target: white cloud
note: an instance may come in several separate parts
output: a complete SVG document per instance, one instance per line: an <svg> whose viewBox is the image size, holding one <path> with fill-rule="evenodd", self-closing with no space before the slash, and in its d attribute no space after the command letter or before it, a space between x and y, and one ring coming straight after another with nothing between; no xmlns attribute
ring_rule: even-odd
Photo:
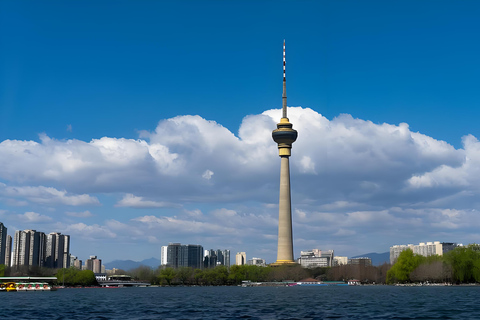
<svg viewBox="0 0 480 320"><path fill-rule="evenodd" d="M39 214L35 212L26 212L23 214L18 214L17 216L19 219L20 220L27 223L36 223L49 222L53 219L52 218L44 215Z"/></svg>
<svg viewBox="0 0 480 320"><path fill-rule="evenodd" d="M64 213L68 216L74 217L85 218L92 217L93 215L90 211L86 210L87 211L79 212L74 212L68 211Z"/></svg>
<svg viewBox="0 0 480 320"><path fill-rule="evenodd" d="M115 238L118 236L114 232L103 226L97 224L89 225L82 223L78 223L65 226L62 233L71 235L77 238L84 239L92 240L99 239L104 239Z"/></svg>
<svg viewBox="0 0 480 320"><path fill-rule="evenodd" d="M194 218L199 218L203 217L203 215L202 211L198 209L193 209L195 210L184 210L187 215Z"/></svg>
<svg viewBox="0 0 480 320"><path fill-rule="evenodd" d="M280 109L266 111L260 115L250 115L243 120L238 137L217 123L197 116L182 116L160 121L154 132L142 132L143 140L104 137L87 142L75 140L60 141L41 135L41 142L6 140L0 143L0 178L12 182L49 184L53 183L80 194L93 192L134 194L138 197L147 197L155 203L170 201L235 201L252 200L270 203L275 202L277 189L274 183L278 175L278 151L271 137L271 132L280 116ZM321 205L341 200L348 193L350 202L362 202L368 199L390 199L402 204L404 196L412 197L420 191L432 200L436 194L427 189L437 186L468 187L480 173L475 171L473 164L480 161L476 138L470 137L464 139L465 149L457 150L447 143L410 131L408 125L376 124L345 115L329 120L311 109L297 107L288 109L290 120L299 133L298 141L292 146L291 171L297 182L293 190L301 195L303 201L311 200Z"/></svg>
<svg viewBox="0 0 480 320"><path fill-rule="evenodd" d="M123 198L113 206L129 208L170 208L161 212L166 216L148 215L125 221L130 218L113 216L120 210L108 208L91 219L92 225L77 224L69 227L74 233L84 230L88 233L104 232L112 238L122 234L141 239L136 230L144 230L146 236L159 243L173 241L176 236L199 242L228 234L230 245L251 243L257 236L266 242L266 251L276 246L268 237L275 238L277 225L279 160L277 147L270 136L281 116L281 110L277 109L245 117L236 136L220 124L195 116L180 116L160 121L154 130L141 132L140 139L131 139L104 137L87 142L76 140L57 140L41 134L39 141L3 140L0 144L0 182L0 200L7 205L88 206L101 204L97 197ZM350 248L353 238L358 246L376 245L384 248L407 239L409 243L428 234L435 237L446 234L465 242L475 238L480 200L480 142L470 134L463 138L463 148L456 149L447 143L410 130L407 124L377 124L344 114L330 120L309 108L294 107L288 109L290 121L299 134L293 146L290 161L295 234L300 234L305 244L329 245L332 238L340 248ZM86 219L88 210L81 212L62 210L72 216ZM387 244L370 239L389 239ZM103 227L99 217L106 219ZM127 233L126 225L133 229Z"/></svg>
<svg viewBox="0 0 480 320"><path fill-rule="evenodd" d="M334 233L334 236L351 236L356 234L356 232L354 230L340 229L338 231Z"/></svg>
<svg viewBox="0 0 480 320"><path fill-rule="evenodd" d="M51 187L37 186L39 187L26 186L16 187L10 186L0 183L0 194L7 197L16 198L22 198L32 202L43 204L52 205L62 204L71 206L90 205L96 205L100 204L97 198L87 194L75 195L68 194L66 190L58 190ZM18 203L23 204L23 200Z"/></svg>
<svg viewBox="0 0 480 320"><path fill-rule="evenodd" d="M203 174L202 177L207 180L210 180L214 173L215 172L211 172L213 171L207 169Z"/></svg>
<svg viewBox="0 0 480 320"><path fill-rule="evenodd" d="M121 207L143 208L157 208L171 206L173 205L168 203L163 202L159 202L147 200L144 200L143 197L136 196L132 194L127 194L114 206Z"/></svg>

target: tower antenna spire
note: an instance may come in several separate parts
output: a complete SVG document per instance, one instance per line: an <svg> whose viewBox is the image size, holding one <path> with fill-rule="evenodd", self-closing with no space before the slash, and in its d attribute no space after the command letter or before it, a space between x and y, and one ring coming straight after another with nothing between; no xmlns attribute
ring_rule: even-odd
<svg viewBox="0 0 480 320"><path fill-rule="evenodd" d="M287 118L287 105L286 86L286 72L285 67L286 63L285 52L285 40L284 38L283 45L283 85L282 104L282 109L283 113L282 116L283 118Z"/></svg>

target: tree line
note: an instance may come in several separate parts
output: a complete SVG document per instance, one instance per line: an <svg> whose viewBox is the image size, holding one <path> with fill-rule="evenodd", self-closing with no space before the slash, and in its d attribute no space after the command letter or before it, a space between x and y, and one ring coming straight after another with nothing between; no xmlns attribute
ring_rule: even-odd
<svg viewBox="0 0 480 320"><path fill-rule="evenodd" d="M251 265L234 265L229 268L221 265L211 269L195 269L186 267L175 269L167 267L161 267L154 269L144 266L139 267L128 271L120 270L116 273L123 274L128 274L137 280L150 282L151 284L167 286L178 285L198 285L202 286L219 285L240 285L242 281L263 282L270 282L291 280L292 281L298 281L309 278L325 281L345 281L349 279L360 279L364 282L377 283L385 282L388 265L377 267L358 265L349 265L333 267L320 267L307 269L297 264L274 267L263 267Z"/></svg>
<svg viewBox="0 0 480 320"><path fill-rule="evenodd" d="M155 269L147 266L142 266L127 271L117 270L116 274L124 274L129 275L136 280L148 282L153 285L171 286L176 285L199 285L203 286L228 285L238 285L247 280L254 282L281 281L289 280L298 281L308 278L325 281L344 281L355 279L364 283L387 284L421 282L441 283L445 282L458 284L480 282L480 245L473 244L463 247L458 247L442 256L437 255L426 257L414 253L410 250L402 251L394 265L386 264L379 266L351 265L343 265L332 267L322 267L306 269L297 264L274 267L262 267L250 265L234 265L229 268L221 265L211 269L195 269L186 267L175 269L161 266ZM37 276L57 276L58 284L64 284L68 286L88 286L97 284L93 271L80 270L73 268L55 270L44 268L10 268L0 265L0 276L18 276L22 275Z"/></svg>
<svg viewBox="0 0 480 320"><path fill-rule="evenodd" d="M0 265L0 276L21 277L25 276L36 277L46 277L57 276L57 285L74 286L91 286L98 285L94 273L89 270L80 270L73 267L62 269L56 269L34 266L23 266L7 267L4 265Z"/></svg>
<svg viewBox="0 0 480 320"><path fill-rule="evenodd" d="M457 247L441 256L435 255L427 257L415 254L409 249L401 252L396 262L387 273L386 283L390 284L399 283L424 282L441 283L441 282L462 284L460 283L471 283L480 282L480 246L476 244L471 244L467 246Z"/></svg>
<svg viewBox="0 0 480 320"><path fill-rule="evenodd" d="M156 270L146 266L142 266L128 271L118 270L117 274L129 274L133 279L141 281L147 281L154 285L162 285L166 286L179 285L197 285L201 286L232 285L236 285L240 284L245 280L256 282L294 280L300 280L309 277L309 272L305 269L298 265L275 267L263 267L251 265L234 265L229 268L222 266L206 269L198 269L183 267L175 269L168 267L158 267Z"/></svg>

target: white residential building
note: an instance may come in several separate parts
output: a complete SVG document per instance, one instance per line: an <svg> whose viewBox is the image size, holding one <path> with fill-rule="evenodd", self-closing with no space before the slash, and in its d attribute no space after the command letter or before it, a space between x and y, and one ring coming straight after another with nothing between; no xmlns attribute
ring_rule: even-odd
<svg viewBox="0 0 480 320"><path fill-rule="evenodd" d="M443 255L443 253L453 250L456 246L461 246L461 244L451 243L444 243L446 242L441 243L438 241L432 242L420 243L417 245L410 244L406 245L395 245L390 248L390 263L394 264L396 260L399 256L401 252L408 249L412 250L414 254L418 254L427 257L433 255Z"/></svg>
<svg viewBox="0 0 480 320"><path fill-rule="evenodd" d="M245 265L246 263L246 253L244 252L238 252L236 255L236 265Z"/></svg>

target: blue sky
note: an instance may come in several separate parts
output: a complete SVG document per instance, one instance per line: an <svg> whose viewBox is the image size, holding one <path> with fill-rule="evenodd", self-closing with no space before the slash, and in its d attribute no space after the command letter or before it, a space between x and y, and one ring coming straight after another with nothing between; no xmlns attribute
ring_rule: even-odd
<svg viewBox="0 0 480 320"><path fill-rule="evenodd" d="M334 249L337 255L354 255L373 251L384 252L393 244L439 241L478 242L478 147L479 58L480 3L473 1L117 1L1 1L0 6L0 218L13 234L15 230L33 228L46 232L59 231L72 236L72 253L85 260L92 253L105 260L159 257L159 247L169 242L198 243L210 248L246 251L248 255L275 261L279 158L270 134L280 116L282 82L282 40L286 39L287 63L287 93L290 119L300 134L291 158L295 253L313 248Z"/></svg>

